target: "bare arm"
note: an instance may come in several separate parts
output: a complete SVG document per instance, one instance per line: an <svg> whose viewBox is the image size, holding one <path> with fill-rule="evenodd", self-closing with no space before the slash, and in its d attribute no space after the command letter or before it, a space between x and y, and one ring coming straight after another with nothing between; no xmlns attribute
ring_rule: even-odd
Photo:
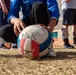
<svg viewBox="0 0 76 75"><path fill-rule="evenodd" d="M5 0L0 0L0 1L2 8L3 12L7 14L8 14L8 10L4 1Z"/></svg>
<svg viewBox="0 0 76 75"><path fill-rule="evenodd" d="M56 19L52 18L53 19L50 19L49 23L47 27L47 28L50 32L51 33L52 33L56 24Z"/></svg>
<svg viewBox="0 0 76 75"><path fill-rule="evenodd" d="M46 29L51 33L52 33L56 24L57 20L53 18L51 18L49 22L48 26L46 26L43 24L36 24L42 26Z"/></svg>

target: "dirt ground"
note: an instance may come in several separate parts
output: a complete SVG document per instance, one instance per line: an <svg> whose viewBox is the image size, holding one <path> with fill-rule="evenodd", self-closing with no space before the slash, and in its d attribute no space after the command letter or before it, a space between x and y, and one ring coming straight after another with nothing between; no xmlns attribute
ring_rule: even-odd
<svg viewBox="0 0 76 75"><path fill-rule="evenodd" d="M59 48L55 48L55 51L57 55L56 57L47 57L43 59L36 60L32 60L28 59L22 57L19 51L14 49L15 50L6 50L6 49L4 50L0 49L0 75L76 75L76 49L67 49Z"/></svg>

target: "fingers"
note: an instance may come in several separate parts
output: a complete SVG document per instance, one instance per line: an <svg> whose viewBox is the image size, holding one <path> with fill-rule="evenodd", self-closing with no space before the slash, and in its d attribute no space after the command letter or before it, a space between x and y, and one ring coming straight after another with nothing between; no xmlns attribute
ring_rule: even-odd
<svg viewBox="0 0 76 75"><path fill-rule="evenodd" d="M44 27L44 24L36 24L43 27Z"/></svg>
<svg viewBox="0 0 76 75"><path fill-rule="evenodd" d="M26 26L23 22L21 23L20 24L20 25L22 29L23 30Z"/></svg>
<svg viewBox="0 0 76 75"><path fill-rule="evenodd" d="M18 30L16 30L18 29L14 27L14 32L17 37L19 34Z"/></svg>
<svg viewBox="0 0 76 75"><path fill-rule="evenodd" d="M45 28L45 29L49 31L47 27L43 24L36 24L43 27Z"/></svg>
<svg viewBox="0 0 76 75"><path fill-rule="evenodd" d="M54 29L48 26L46 26L43 24L36 24L40 26L41 26L47 30L48 30L51 34L53 30Z"/></svg>
<svg viewBox="0 0 76 75"><path fill-rule="evenodd" d="M14 25L14 32L16 35L17 37L21 32L26 26L26 24L21 20L17 18L12 18L10 21L10 23Z"/></svg>
<svg viewBox="0 0 76 75"><path fill-rule="evenodd" d="M20 24L18 24L16 25L19 32L19 33L23 30Z"/></svg>
<svg viewBox="0 0 76 75"><path fill-rule="evenodd" d="M16 35L17 37L19 35L22 30L26 27L26 25L22 23L18 23L14 25L14 32Z"/></svg>
<svg viewBox="0 0 76 75"><path fill-rule="evenodd" d="M16 25L14 25L14 32L16 35L17 37L19 34L20 30L18 24Z"/></svg>

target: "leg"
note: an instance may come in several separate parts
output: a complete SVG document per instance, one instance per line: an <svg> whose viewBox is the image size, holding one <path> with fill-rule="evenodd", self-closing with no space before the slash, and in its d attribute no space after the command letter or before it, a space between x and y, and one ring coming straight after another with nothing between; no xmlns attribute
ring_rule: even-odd
<svg viewBox="0 0 76 75"><path fill-rule="evenodd" d="M63 12L63 24L65 26L65 28L63 28L62 32L63 31L62 37L63 36L64 48L74 48L74 46L69 43L69 39L68 40L69 32L68 32L68 27L69 27L69 25L72 25L73 22L73 10L69 9L61 11ZM70 17L69 14L70 14ZM71 17L71 18L70 18Z"/></svg>
<svg viewBox="0 0 76 75"><path fill-rule="evenodd" d="M63 39L69 38L67 37L69 36L68 29L68 25L64 25L66 26L63 26L62 30L63 32L62 33Z"/></svg>
<svg viewBox="0 0 76 75"><path fill-rule="evenodd" d="M3 26L0 30L0 36L7 42L16 43L17 42L17 38L15 34L14 35L13 26L8 24L8 25Z"/></svg>
<svg viewBox="0 0 76 75"><path fill-rule="evenodd" d="M41 2L35 2L32 7L31 16L32 18L36 25L37 24L45 24L43 25L47 26L49 22L49 15L47 11L47 9L45 5L46 4L44 4Z"/></svg>
<svg viewBox="0 0 76 75"><path fill-rule="evenodd" d="M62 32L63 40L64 44L64 48L74 48L74 46L69 43L68 35L69 37L68 29L68 25L65 25L65 27L63 27Z"/></svg>

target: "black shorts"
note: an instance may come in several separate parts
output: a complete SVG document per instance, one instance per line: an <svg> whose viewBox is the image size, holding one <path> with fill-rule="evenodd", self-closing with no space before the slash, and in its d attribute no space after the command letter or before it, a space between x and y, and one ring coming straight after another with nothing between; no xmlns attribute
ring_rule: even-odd
<svg viewBox="0 0 76 75"><path fill-rule="evenodd" d="M62 24L65 25L76 25L76 9L65 9L62 11L63 15L63 20Z"/></svg>

